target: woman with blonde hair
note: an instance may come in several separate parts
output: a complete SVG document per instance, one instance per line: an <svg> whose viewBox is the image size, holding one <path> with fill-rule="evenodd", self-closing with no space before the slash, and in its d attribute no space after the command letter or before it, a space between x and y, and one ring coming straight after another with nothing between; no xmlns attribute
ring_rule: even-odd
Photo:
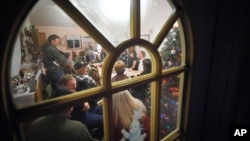
<svg viewBox="0 0 250 141"><path fill-rule="evenodd" d="M124 90L117 93L113 94L112 98L113 104L113 114L115 134L115 140L138 140L149 141L150 139L150 118L148 114L145 106L139 99L135 98L130 94L128 90Z"/></svg>
<svg viewBox="0 0 250 141"><path fill-rule="evenodd" d="M123 61L119 60L114 64L114 69L116 73L116 75L111 78L111 82L121 81L122 80L129 79L129 77L125 74L124 74L126 66L126 65Z"/></svg>

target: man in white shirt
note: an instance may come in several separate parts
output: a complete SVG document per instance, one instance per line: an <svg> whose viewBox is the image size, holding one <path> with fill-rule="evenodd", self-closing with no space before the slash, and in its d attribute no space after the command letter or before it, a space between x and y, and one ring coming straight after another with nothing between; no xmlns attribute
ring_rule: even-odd
<svg viewBox="0 0 250 141"><path fill-rule="evenodd" d="M139 63L138 68L139 71L143 71L143 63L142 63L145 57L145 51L142 50L138 52L138 59Z"/></svg>

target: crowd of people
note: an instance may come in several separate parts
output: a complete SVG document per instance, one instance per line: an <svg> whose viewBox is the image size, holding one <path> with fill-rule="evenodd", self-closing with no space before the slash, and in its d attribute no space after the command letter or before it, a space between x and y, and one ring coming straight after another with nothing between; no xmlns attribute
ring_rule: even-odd
<svg viewBox="0 0 250 141"><path fill-rule="evenodd" d="M60 38L56 35L50 35L46 44L42 48L41 62L45 70L44 79L52 88L52 94L47 98L53 98L92 88L101 85L100 81L101 77L98 71L98 67L94 65L96 57L93 52L93 47L89 46L85 51L81 51L79 56L75 51L72 51L72 58L70 53L65 53L59 50L57 47L60 43ZM52 140L59 140L63 141L70 140L102 140L104 135L102 107L96 103L101 100L97 98L86 101L83 101L65 109L58 110L48 115L35 120L31 125L26 137L27 141L33 140L38 138L49 141ZM113 115L115 132L115 140L124 140L141 139L147 141L150 139L150 119L149 112L144 103L145 99L145 91L150 89L149 85L144 85L125 90L113 94ZM114 68L116 75L111 78L112 82L128 79L130 78L124 73L126 68L131 71L135 70L140 71L140 76L151 72L151 59L145 59L145 51L140 51L137 56L136 50L131 52L123 51L114 64ZM44 127L54 127L48 130Z"/></svg>

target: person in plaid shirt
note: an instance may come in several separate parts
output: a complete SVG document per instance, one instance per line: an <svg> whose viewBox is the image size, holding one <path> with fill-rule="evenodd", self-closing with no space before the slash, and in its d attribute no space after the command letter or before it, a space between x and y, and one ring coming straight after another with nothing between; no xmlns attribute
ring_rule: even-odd
<svg viewBox="0 0 250 141"><path fill-rule="evenodd" d="M120 55L117 60L121 60L122 61L126 64L126 68L130 67L129 66L129 63L130 57L126 50L124 50Z"/></svg>

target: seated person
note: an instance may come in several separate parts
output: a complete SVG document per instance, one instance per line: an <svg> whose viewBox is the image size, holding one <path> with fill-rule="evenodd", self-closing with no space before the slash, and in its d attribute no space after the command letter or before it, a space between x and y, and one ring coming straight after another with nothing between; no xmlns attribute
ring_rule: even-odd
<svg viewBox="0 0 250 141"><path fill-rule="evenodd" d="M149 93L150 86L149 84L146 84L136 87L130 89L131 94L136 98L140 99L143 103L145 103L145 99L146 97ZM143 63L143 70L138 76L146 74L151 73L152 66L151 64L151 60L147 58L148 59L144 59L142 63Z"/></svg>
<svg viewBox="0 0 250 141"><path fill-rule="evenodd" d="M123 61L119 60L114 64L114 69L116 73L116 75L111 78L111 82L114 82L126 79L130 79L129 78L125 73L124 75L126 65L125 64Z"/></svg>
<svg viewBox="0 0 250 141"><path fill-rule="evenodd" d="M115 133L114 134L115 141L125 140L144 141L149 141L150 139L150 118L144 105L139 99L135 98L130 94L128 90L124 90L116 93L112 95L113 107L113 111L114 129Z"/></svg>
<svg viewBox="0 0 250 141"><path fill-rule="evenodd" d="M103 136L103 124L102 107L97 104L97 102L101 99L92 99L86 102L90 103L89 104L89 110L85 112L85 116L80 120L86 125L93 136L94 137L98 139L101 139ZM79 61L74 64L74 68L76 71L76 77L75 75L77 85L76 86L76 91L80 91L95 87L97 86L96 82L95 81L92 77L88 75L88 70L87 65L89 64L81 61ZM82 106L72 114L72 119L78 119L79 114L82 114ZM95 131L94 133L91 131Z"/></svg>
<svg viewBox="0 0 250 141"><path fill-rule="evenodd" d="M139 75L143 75L146 74L151 73L152 67L151 59L150 59L147 58L143 60L143 70L141 74Z"/></svg>
<svg viewBox="0 0 250 141"><path fill-rule="evenodd" d="M89 75L88 70L88 64L87 62L79 61L74 64L74 69L76 73L76 80L81 81L83 82L78 84L77 91L83 90L95 87L97 86L96 81Z"/></svg>
<svg viewBox="0 0 250 141"><path fill-rule="evenodd" d="M83 102L85 103L80 103L75 106L73 111L72 113L73 117L71 117L75 120L82 121L84 124L85 118L85 112L89 110L90 108L89 103L87 102ZM59 81L59 85L64 88L66 88L74 92L76 92L77 83L75 77L71 75L67 74L65 74ZM76 112L78 112L78 110L81 111L82 114L77 114L79 113L73 114Z"/></svg>
<svg viewBox="0 0 250 141"><path fill-rule="evenodd" d="M94 141L85 125L78 121L74 121L69 119L73 108L72 106L66 108L57 110L50 114L46 116L41 117L33 121L26 135L26 141L77 141L81 140L88 141ZM67 95L72 93L73 92L69 90L64 88L59 88L52 94L52 98Z"/></svg>

